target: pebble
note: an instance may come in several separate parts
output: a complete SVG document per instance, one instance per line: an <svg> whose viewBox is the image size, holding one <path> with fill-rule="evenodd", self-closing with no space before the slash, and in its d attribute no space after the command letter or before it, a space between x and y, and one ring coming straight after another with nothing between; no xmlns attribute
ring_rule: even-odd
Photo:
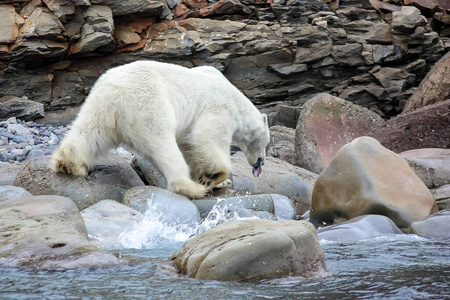
<svg viewBox="0 0 450 300"><path fill-rule="evenodd" d="M68 128L64 126L53 126L49 124L38 124L32 121L26 122L14 117L0 122L0 162L14 164L20 163L34 157L49 155L55 150L57 149L59 143L68 130Z"/></svg>

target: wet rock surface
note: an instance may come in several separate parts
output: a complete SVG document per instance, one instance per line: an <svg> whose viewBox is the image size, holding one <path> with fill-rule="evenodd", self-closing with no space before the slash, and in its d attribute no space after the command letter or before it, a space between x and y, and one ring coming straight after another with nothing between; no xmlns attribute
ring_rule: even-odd
<svg viewBox="0 0 450 300"><path fill-rule="evenodd" d="M108 267L117 266L119 261L114 255L103 252L90 244L83 221L76 206L69 198L57 196L36 196L0 202L0 226L2 234L0 238L0 264L14 267L21 266L28 266L36 268L75 268Z"/></svg>
<svg viewBox="0 0 450 300"><path fill-rule="evenodd" d="M326 271L323 252L317 239L317 235L313 226L305 221L292 221L278 222L267 220L247 220L228 222L217 226L203 233L189 241L171 257L180 273L194 278L211 280L234 281L249 280L263 278L273 278L289 276L300 276L309 278L319 276Z"/></svg>

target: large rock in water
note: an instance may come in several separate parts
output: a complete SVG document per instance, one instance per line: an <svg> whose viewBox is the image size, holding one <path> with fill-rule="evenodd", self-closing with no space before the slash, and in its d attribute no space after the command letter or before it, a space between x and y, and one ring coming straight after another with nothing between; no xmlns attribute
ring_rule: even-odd
<svg viewBox="0 0 450 300"><path fill-rule="evenodd" d="M0 259L0 265L13 266L29 266L40 268L84 268L117 266L120 262L114 255L105 253L90 244L84 223L76 206L69 198L58 196L38 196L0 202Z"/></svg>
<svg viewBox="0 0 450 300"><path fill-rule="evenodd" d="M430 191L409 166L403 158L385 148L375 139L368 137L360 137L341 148L331 163L319 176L314 187L312 198L311 221L316 225L332 223L337 216L345 219L349 219L366 214L377 214L384 215L392 219L399 228L406 228L413 222L421 220L437 211L437 206Z"/></svg>
<svg viewBox="0 0 450 300"><path fill-rule="evenodd" d="M367 135L375 138L385 147L397 153L413 149L426 148L450 148L450 136L449 132L450 124L450 99L438 103L420 108L414 111L399 115L389 120L382 128L374 130Z"/></svg>
<svg viewBox="0 0 450 300"><path fill-rule="evenodd" d="M450 76L448 75L450 70L450 53L448 53L438 61L429 72L420 84L418 88L406 104L403 110L403 113L409 112L425 106L449 99L450 99Z"/></svg>
<svg viewBox="0 0 450 300"><path fill-rule="evenodd" d="M79 209L82 210L96 203L101 200L109 199L121 202L123 194L129 189L135 186L143 186L144 184L136 173L124 159L116 155L109 154L107 157L98 159L87 178L75 177L68 175L54 173L49 167L50 156L38 157L28 160L14 180L14 185L22 187L34 195L58 195L67 197L73 200Z"/></svg>
<svg viewBox="0 0 450 300"><path fill-rule="evenodd" d="M318 174L323 171L330 162L341 147L356 138L364 135L376 128L381 127L384 123L383 118L367 109L331 95L324 93L316 96L304 104L298 121L295 133L295 163L296 165Z"/></svg>
<svg viewBox="0 0 450 300"><path fill-rule="evenodd" d="M309 278L318 276L326 270L323 252L317 238L317 234L312 224L306 221L289 221L281 222L266 220L242 220L223 223L213 228L188 241L183 247L174 254L171 258L179 272L193 278L209 280L237 281L294 276L300 276Z"/></svg>

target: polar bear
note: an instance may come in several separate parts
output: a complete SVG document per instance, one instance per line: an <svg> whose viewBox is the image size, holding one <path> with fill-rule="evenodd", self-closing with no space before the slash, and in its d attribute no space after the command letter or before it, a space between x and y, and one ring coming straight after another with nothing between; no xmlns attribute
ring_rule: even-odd
<svg viewBox="0 0 450 300"><path fill-rule="evenodd" d="M206 66L195 67L191 69L172 64L150 61L138 61L110 69L97 80L68 133L52 156L50 166L53 171L86 177L90 166L94 163L96 158L108 151L121 145L136 152L152 162L166 178L167 190L193 198L201 198L211 189L228 179L231 169L230 146L232 142L238 145L245 154L255 176L259 176L265 157L265 149L270 139L267 116L260 113L254 105L215 68Z"/></svg>

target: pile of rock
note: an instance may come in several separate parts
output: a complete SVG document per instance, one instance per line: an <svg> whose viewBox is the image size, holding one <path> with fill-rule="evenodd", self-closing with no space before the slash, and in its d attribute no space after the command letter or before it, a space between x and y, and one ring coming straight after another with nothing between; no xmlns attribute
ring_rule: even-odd
<svg viewBox="0 0 450 300"><path fill-rule="evenodd" d="M275 115L274 106L281 102L293 111L314 93L325 91L368 108L383 116L397 115L430 66L448 49L421 13L422 6L418 3L408 6L384 5L380 8L364 0L352 1L345 5L331 8L321 0L269 1L236 1L232 0L206 1L154 1L150 3L139 1L97 1L91 4L87 1L27 1L0 5L0 16L8 25L0 28L0 57L4 63L0 66L1 95L25 96L45 105L47 110L61 109L82 103L96 78L110 67L140 59L152 59L190 66L211 65L219 69L256 104ZM278 118L280 126L288 124Z"/></svg>
<svg viewBox="0 0 450 300"><path fill-rule="evenodd" d="M64 126L54 126L47 124L38 124L32 121L25 121L12 117L7 120L0 122L0 162L17 163L23 162L27 159L34 157L49 155L57 148L57 146L65 133L68 129Z"/></svg>

